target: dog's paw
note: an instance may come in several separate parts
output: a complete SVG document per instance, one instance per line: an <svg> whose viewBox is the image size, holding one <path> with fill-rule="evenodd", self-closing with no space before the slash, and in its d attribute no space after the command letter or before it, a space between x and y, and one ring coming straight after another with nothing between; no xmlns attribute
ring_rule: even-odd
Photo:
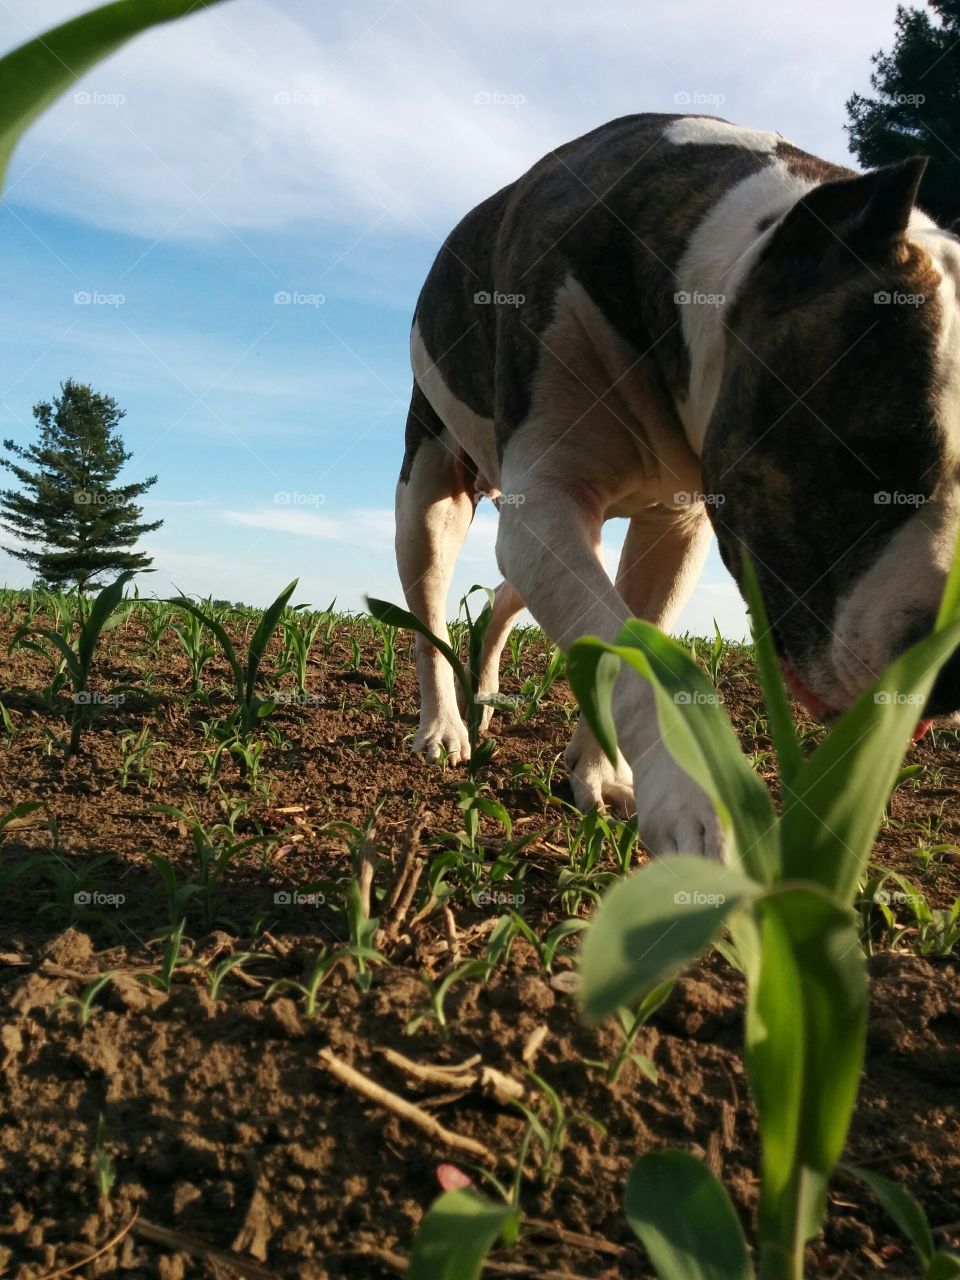
<svg viewBox="0 0 960 1280"><path fill-rule="evenodd" d="M428 762L436 762L445 757L448 763L453 764L463 763L471 758L469 735L466 726L460 716L452 713L446 716L436 716L421 725L411 744L411 751L417 754L422 754Z"/></svg>
<svg viewBox="0 0 960 1280"><path fill-rule="evenodd" d="M627 818L635 812L634 795L630 770L621 755L616 768L609 761L585 723L580 721L564 754L564 761L567 768L575 805L585 813L596 806L602 812L608 811L618 818Z"/></svg>
<svg viewBox="0 0 960 1280"><path fill-rule="evenodd" d="M669 853L693 853L718 861L727 861L727 850L723 830L713 805L703 790L674 762L663 747L648 754L634 774L639 837L645 846L653 855Z"/></svg>

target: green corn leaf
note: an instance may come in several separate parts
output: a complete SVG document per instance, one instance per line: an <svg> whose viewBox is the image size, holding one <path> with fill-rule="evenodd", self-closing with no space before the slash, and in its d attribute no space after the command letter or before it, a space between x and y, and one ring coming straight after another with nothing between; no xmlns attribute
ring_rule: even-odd
<svg viewBox="0 0 960 1280"><path fill-rule="evenodd" d="M581 956L581 999L586 1017L594 1021L615 1013L620 1006L631 1006L654 986L672 976L706 949L730 915L759 894L762 887L736 870L691 854L662 855L619 883L604 897L584 940Z"/></svg>
<svg viewBox="0 0 960 1280"><path fill-rule="evenodd" d="M168 602L190 613L212 632L218 641L230 668L233 677L236 696L239 701L243 701L245 694L245 675L231 640L223 626L213 615L206 612L186 596L181 596L172 599Z"/></svg>
<svg viewBox="0 0 960 1280"><path fill-rule="evenodd" d="M128 570L120 574L116 580L105 587L99 592L81 629L77 646L77 652L81 671L85 680L88 674L95 648L101 634L110 617L123 599L124 587L133 576L133 572Z"/></svg>
<svg viewBox="0 0 960 1280"><path fill-rule="evenodd" d="M61 634L49 628L39 626L30 628L30 635L40 636L50 641L60 653L74 686L79 689L84 683L84 675L76 652L69 643ZM20 642L20 647L27 648L47 656L42 647L24 640Z"/></svg>
<svg viewBox="0 0 960 1280"><path fill-rule="evenodd" d="M842 1165L845 1171L862 1182L873 1192L895 1224L911 1242L923 1263L928 1266L934 1258L935 1244L925 1213L917 1200L898 1184L870 1170L848 1165Z"/></svg>
<svg viewBox="0 0 960 1280"><path fill-rule="evenodd" d="M941 1253L935 1255L931 1260L925 1274L924 1280L958 1280L960 1276L960 1257L953 1254Z"/></svg>
<svg viewBox="0 0 960 1280"><path fill-rule="evenodd" d="M475 583L461 599L461 605L466 616L468 627L469 659L469 670L473 680L478 688L483 644L492 616L492 610L495 594L494 590ZM486 595L488 600L475 621L471 615L468 603L469 597L479 591Z"/></svg>
<svg viewBox="0 0 960 1280"><path fill-rule="evenodd" d="M676 1149L646 1154L636 1161L628 1180L625 1199L626 1218L644 1246L660 1280L753 1280L754 1272L741 1225L725 1188L707 1167L693 1157Z"/></svg>
<svg viewBox="0 0 960 1280"><path fill-rule="evenodd" d="M767 710L770 728L778 760L780 776L785 788L790 787L803 762L789 700L783 681L761 590L750 558L744 550L742 561L742 588L751 616L751 629L754 642L758 675Z"/></svg>
<svg viewBox="0 0 960 1280"><path fill-rule="evenodd" d="M115 2L83 14L18 47L0 60L0 82L3 86L3 101L0 110L0 189L3 183L13 149L31 122L58 98L84 72L145 29L207 7L219 0L115 0Z"/></svg>
<svg viewBox="0 0 960 1280"><path fill-rule="evenodd" d="M853 913L816 886L800 884L777 888L756 905L758 923L755 944L739 948L748 981L745 1059L758 1114L763 1150L760 1214L761 1233L781 1260L784 1274L794 1274L787 1264L819 1229L825 1205L827 1179L841 1153L858 1088L865 1042L868 995L864 957L858 942Z"/></svg>
<svg viewBox="0 0 960 1280"><path fill-rule="evenodd" d="M627 661L652 686L661 736L671 755L713 801L725 830L733 837L735 855L753 878L769 884L775 878L779 859L776 818L767 788L747 763L729 719L719 704L714 687L682 646L643 621L627 621L614 646L589 637L571 645L567 673L589 724L609 757L616 741L611 704L615 674L610 664L602 671L599 654L605 652Z"/></svg>
<svg viewBox="0 0 960 1280"><path fill-rule="evenodd" d="M594 637L584 637L574 642L567 656L567 675L579 705L592 731L608 759L616 766L618 759L618 747L617 732L612 713L612 696L620 670L621 662L613 647Z"/></svg>
<svg viewBox="0 0 960 1280"><path fill-rule="evenodd" d="M781 827L784 877L816 881L845 902L851 901L865 870L866 862L921 709L940 669L960 643L960 622L953 622L925 638L901 655L845 714L795 776L791 791L785 798Z"/></svg>
<svg viewBox="0 0 960 1280"><path fill-rule="evenodd" d="M443 640L431 631L412 613L388 602L367 596L365 600L369 613L377 620L392 626L412 631L426 638L444 657L453 669L456 678L469 702L472 696L468 675L458 656L448 642Z"/></svg>
<svg viewBox="0 0 960 1280"><path fill-rule="evenodd" d="M277 627L289 600L298 585L298 579L294 579L283 590L269 607L265 610L249 644L246 674L245 702L251 706L255 691L255 684L258 671L270 639Z"/></svg>
<svg viewBox="0 0 960 1280"><path fill-rule="evenodd" d="M516 1219L516 1213L508 1204L491 1202L470 1188L445 1193L436 1200L424 1218L413 1248L405 1276L407 1280L479 1280L486 1255L497 1239Z"/></svg>

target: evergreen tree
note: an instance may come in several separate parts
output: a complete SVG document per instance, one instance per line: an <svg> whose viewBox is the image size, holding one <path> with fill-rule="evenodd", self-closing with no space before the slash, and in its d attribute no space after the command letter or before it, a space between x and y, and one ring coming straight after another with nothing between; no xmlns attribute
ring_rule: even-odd
<svg viewBox="0 0 960 1280"><path fill-rule="evenodd" d="M846 102L851 150L864 167L874 167L922 154L931 157L918 194L918 205L947 226L960 212L960 0L926 0L940 22L934 22L926 11L898 6L895 21L896 31L892 53L878 52L871 58L875 68L870 82L878 97L872 98L855 94Z"/></svg>
<svg viewBox="0 0 960 1280"><path fill-rule="evenodd" d="M160 527L163 522L141 523L142 510L135 501L157 481L154 475L139 483L116 484L117 476L130 457L117 430L124 413L113 398L95 393L89 386L68 379L51 403L39 403L32 408L40 439L25 447L5 439L2 446L14 457L0 458L0 464L12 472L22 487L0 492L0 525L25 545L9 553L29 565L48 586L58 589L72 583L81 591L99 585L99 578L128 569L142 571L151 564L151 557L133 550L139 537Z"/></svg>

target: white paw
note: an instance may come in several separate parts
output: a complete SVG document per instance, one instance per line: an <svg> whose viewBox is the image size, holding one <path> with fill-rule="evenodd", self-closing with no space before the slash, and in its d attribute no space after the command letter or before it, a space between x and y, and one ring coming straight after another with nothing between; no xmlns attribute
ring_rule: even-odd
<svg viewBox="0 0 960 1280"><path fill-rule="evenodd" d="M411 744L411 752L423 754L428 762L437 762L445 756L448 763L457 764L469 760L471 754L468 731L461 717L452 713L447 715L437 715L422 723Z"/></svg>
<svg viewBox="0 0 960 1280"><path fill-rule="evenodd" d="M634 795L630 769L623 757L619 755L616 769L609 761L585 723L582 719L578 724L564 755L564 761L567 769L576 806L584 813L597 806L602 812L609 811L619 818L627 818L635 812Z"/></svg>
<svg viewBox="0 0 960 1280"><path fill-rule="evenodd" d="M727 852L723 831L714 807L704 791L678 766L663 746L658 745L646 753L634 772L638 830L641 841L652 854L675 853L694 853L719 861L725 861Z"/></svg>

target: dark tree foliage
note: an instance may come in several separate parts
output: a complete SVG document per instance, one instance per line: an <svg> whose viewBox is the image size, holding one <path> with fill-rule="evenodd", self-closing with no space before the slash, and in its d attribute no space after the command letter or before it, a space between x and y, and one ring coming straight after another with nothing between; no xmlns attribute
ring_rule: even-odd
<svg viewBox="0 0 960 1280"><path fill-rule="evenodd" d="M871 82L876 98L854 94L847 103L850 148L864 167L874 167L922 154L931 157L918 196L918 205L946 226L960 214L960 0L926 0L938 20L934 22L927 11L897 6L893 50L874 54Z"/></svg>
<svg viewBox="0 0 960 1280"><path fill-rule="evenodd" d="M2 446L12 457L0 458L0 464L13 473L21 487L0 492L0 524L22 545L9 553L29 565L43 582L57 590L74 583L81 591L99 585L101 578L127 569L144 570L151 564L151 558L132 549L141 535L158 528L164 522L141 523L142 510L135 501L157 481L154 475L139 483L116 484L119 471L131 457L116 429L125 415L113 398L96 393L88 386L68 379L51 403L39 403L33 407L39 438L27 447L5 439Z"/></svg>

